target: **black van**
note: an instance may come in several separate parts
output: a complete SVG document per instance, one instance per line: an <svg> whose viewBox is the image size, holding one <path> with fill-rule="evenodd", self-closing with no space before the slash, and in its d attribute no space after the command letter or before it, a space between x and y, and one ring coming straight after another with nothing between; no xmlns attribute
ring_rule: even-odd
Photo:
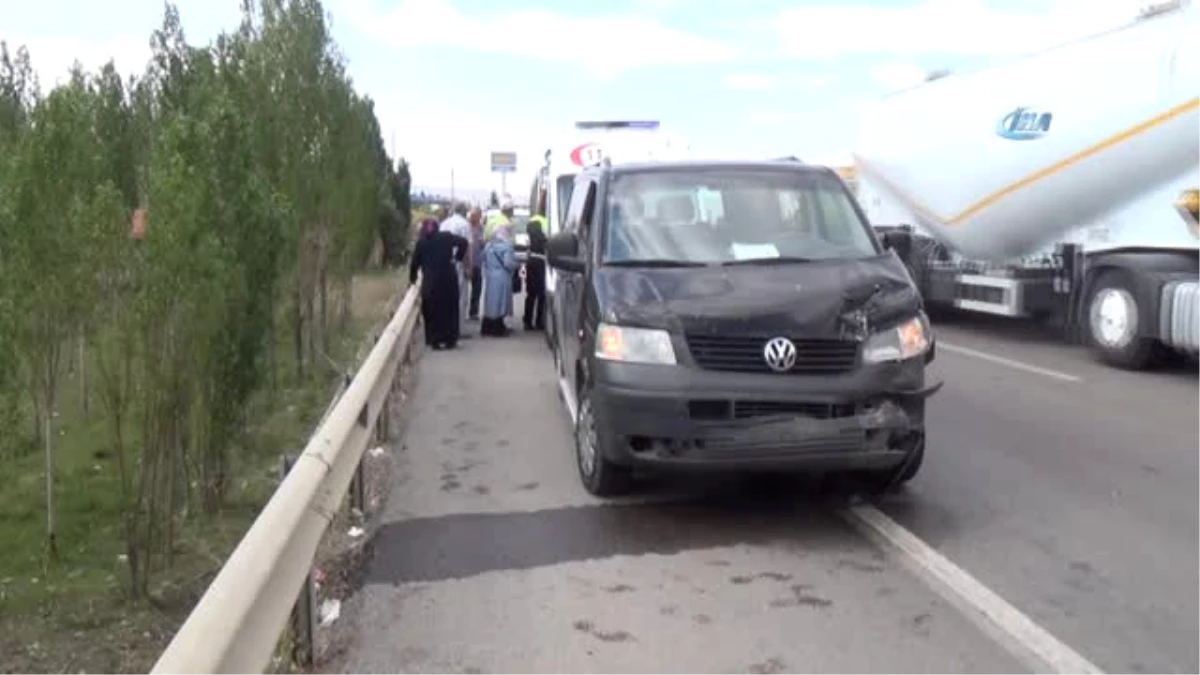
<svg viewBox="0 0 1200 675"><path fill-rule="evenodd" d="M557 326L555 352L563 395L575 421L576 456L582 483L595 496L617 495L631 487L634 469L801 470L851 472L879 491L906 481L916 475L925 453L924 403L941 385L927 386L925 368L934 355L934 338L917 289L899 258L880 244L853 196L833 170L792 161L733 162L667 162L615 165L605 162L578 174L562 231L547 242L548 263L560 272L553 312Z"/></svg>

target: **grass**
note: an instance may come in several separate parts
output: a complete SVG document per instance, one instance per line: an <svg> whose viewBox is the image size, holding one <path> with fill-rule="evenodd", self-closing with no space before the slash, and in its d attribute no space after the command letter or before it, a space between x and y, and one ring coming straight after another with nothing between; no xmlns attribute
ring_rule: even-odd
<svg viewBox="0 0 1200 675"><path fill-rule="evenodd" d="M5 480L0 481L0 648L0 672L147 671L279 482L280 454L300 452L328 404L335 376L326 371L303 382L284 376L274 398L262 392L252 403L251 425L243 446L234 451L235 479L222 512L214 518L191 513L182 524L173 567L154 576L153 594L160 599L155 605L126 599L127 568L122 558L124 547L120 530L119 481L115 459L107 449L107 421L96 396L85 416L77 373L64 378L58 419L57 452L58 563L48 563L45 553L44 457L39 450L5 463ZM402 270L369 272L356 277L352 293L350 329L335 341L330 357L352 371L356 352L369 331L385 319L389 299L401 291L406 276ZM280 374L290 373L288 363L280 363Z"/></svg>

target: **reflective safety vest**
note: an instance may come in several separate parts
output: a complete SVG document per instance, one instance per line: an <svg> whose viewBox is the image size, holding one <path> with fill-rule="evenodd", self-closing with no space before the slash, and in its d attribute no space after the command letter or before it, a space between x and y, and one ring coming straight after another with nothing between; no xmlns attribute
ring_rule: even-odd
<svg viewBox="0 0 1200 675"><path fill-rule="evenodd" d="M499 227L505 225L510 225L511 221L501 212L497 212L488 218L484 228L484 235L485 241L490 240Z"/></svg>

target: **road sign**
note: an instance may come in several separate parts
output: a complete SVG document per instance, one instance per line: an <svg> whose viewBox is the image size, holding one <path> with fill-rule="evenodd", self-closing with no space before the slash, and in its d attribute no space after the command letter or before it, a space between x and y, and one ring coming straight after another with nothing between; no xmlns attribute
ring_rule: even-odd
<svg viewBox="0 0 1200 675"><path fill-rule="evenodd" d="M491 154L491 168L492 172L508 173L516 171L517 163L516 152L497 152L493 151Z"/></svg>

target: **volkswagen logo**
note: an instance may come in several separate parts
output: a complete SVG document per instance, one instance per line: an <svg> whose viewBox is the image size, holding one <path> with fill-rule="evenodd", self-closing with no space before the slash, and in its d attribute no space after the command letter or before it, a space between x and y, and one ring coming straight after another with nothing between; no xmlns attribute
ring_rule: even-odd
<svg viewBox="0 0 1200 675"><path fill-rule="evenodd" d="M790 371L794 367L797 357L797 351L793 341L783 337L777 337L768 341L765 346L763 352L765 362L772 370L781 373Z"/></svg>

